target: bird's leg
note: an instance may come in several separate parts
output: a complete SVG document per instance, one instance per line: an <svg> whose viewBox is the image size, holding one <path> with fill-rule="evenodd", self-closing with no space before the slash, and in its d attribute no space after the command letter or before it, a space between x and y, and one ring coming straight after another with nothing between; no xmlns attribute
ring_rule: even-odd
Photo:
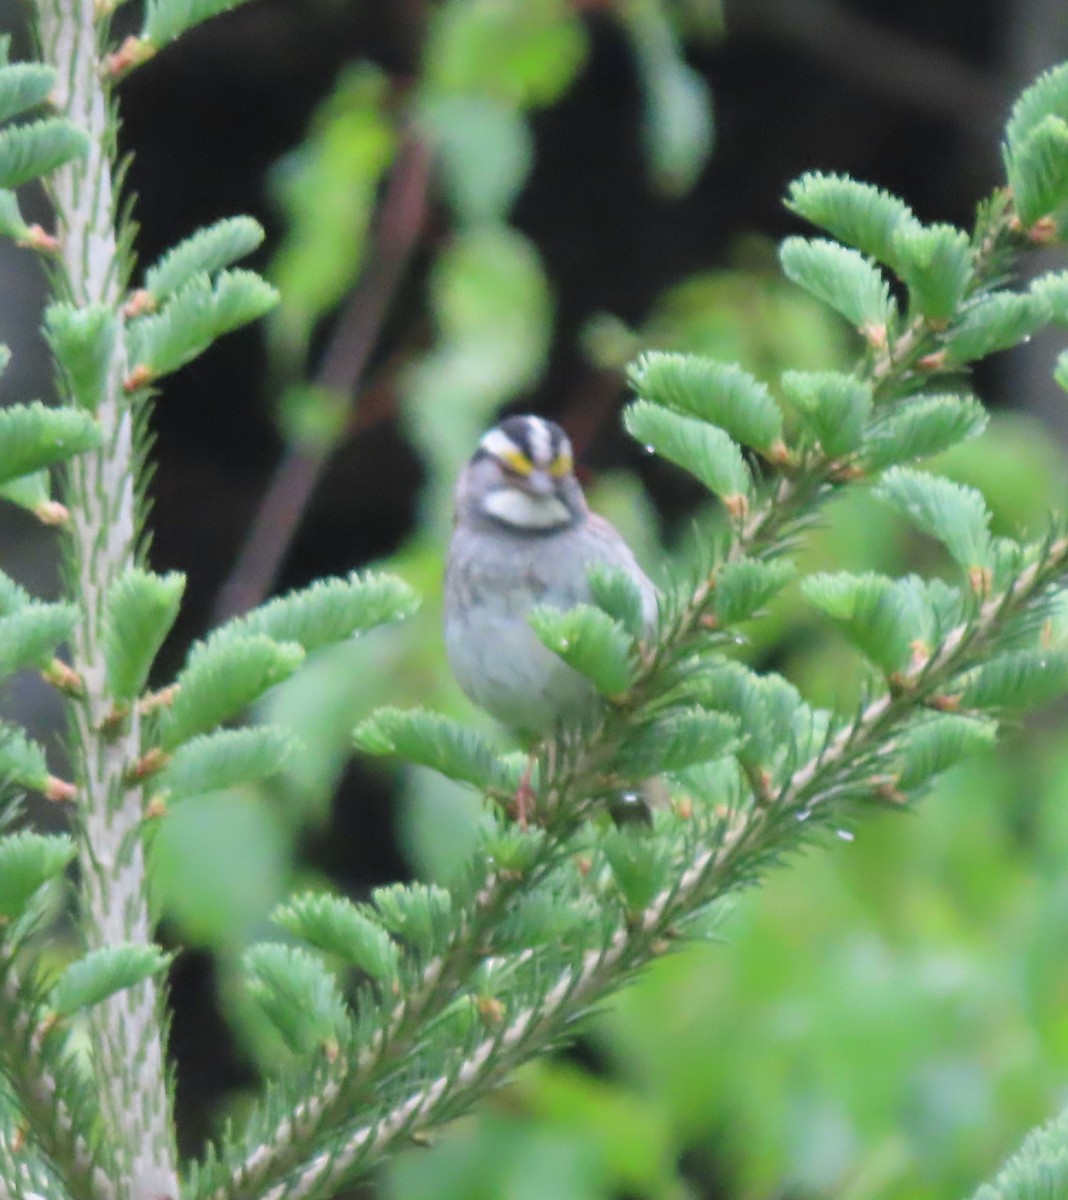
<svg viewBox="0 0 1068 1200"><path fill-rule="evenodd" d="M527 762L513 800L512 811L521 828L525 830L528 826L528 812L532 809L536 796L531 784L534 766L537 758L537 748L528 752Z"/></svg>

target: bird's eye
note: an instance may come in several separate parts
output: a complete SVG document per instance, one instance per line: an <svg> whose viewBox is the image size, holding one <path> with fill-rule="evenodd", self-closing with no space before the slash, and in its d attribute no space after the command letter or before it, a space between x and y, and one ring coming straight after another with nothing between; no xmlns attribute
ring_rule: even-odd
<svg viewBox="0 0 1068 1200"><path fill-rule="evenodd" d="M527 457L518 451L513 451L498 456L498 461L503 470L507 475L518 478L528 477L532 472L533 466Z"/></svg>

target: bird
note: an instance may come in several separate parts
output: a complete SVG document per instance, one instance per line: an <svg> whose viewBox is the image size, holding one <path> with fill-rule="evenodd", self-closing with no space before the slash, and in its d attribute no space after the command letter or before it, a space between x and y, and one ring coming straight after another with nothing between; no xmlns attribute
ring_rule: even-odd
<svg viewBox="0 0 1068 1200"><path fill-rule="evenodd" d="M532 414L510 416L484 434L459 476L455 491L453 528L446 559L444 594L444 643L451 668L464 694L529 745L559 729L589 720L604 702L589 681L541 643L527 619L535 605L566 609L593 600L587 572L596 565L623 571L640 592L644 626L652 633L657 621L658 593L620 533L607 520L591 511L575 474L572 445L560 425ZM518 816L525 825L533 754L516 798Z"/></svg>

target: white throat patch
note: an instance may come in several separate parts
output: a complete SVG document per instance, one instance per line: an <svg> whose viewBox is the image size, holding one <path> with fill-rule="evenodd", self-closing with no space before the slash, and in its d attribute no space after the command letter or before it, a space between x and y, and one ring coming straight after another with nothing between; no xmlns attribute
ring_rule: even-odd
<svg viewBox="0 0 1068 1200"><path fill-rule="evenodd" d="M485 513L511 526L522 529L544 530L571 523L572 516L564 502L555 496L536 496L518 488L502 487L490 491L483 500L483 509Z"/></svg>

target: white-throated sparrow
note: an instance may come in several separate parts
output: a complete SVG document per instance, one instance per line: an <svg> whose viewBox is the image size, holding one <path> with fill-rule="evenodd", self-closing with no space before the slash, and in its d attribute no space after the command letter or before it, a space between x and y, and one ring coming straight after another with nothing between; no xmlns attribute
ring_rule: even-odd
<svg viewBox="0 0 1068 1200"><path fill-rule="evenodd" d="M536 604L566 609L592 599L586 572L596 563L627 572L641 590L646 627L655 626L658 595L616 528L590 510L574 473L571 444L560 426L535 416L512 416L486 433L460 476L455 494L455 527L449 547L445 580L445 642L449 661L461 687L473 701L523 737L540 736L590 714L600 702L591 684L541 643L528 622L528 614Z"/></svg>

